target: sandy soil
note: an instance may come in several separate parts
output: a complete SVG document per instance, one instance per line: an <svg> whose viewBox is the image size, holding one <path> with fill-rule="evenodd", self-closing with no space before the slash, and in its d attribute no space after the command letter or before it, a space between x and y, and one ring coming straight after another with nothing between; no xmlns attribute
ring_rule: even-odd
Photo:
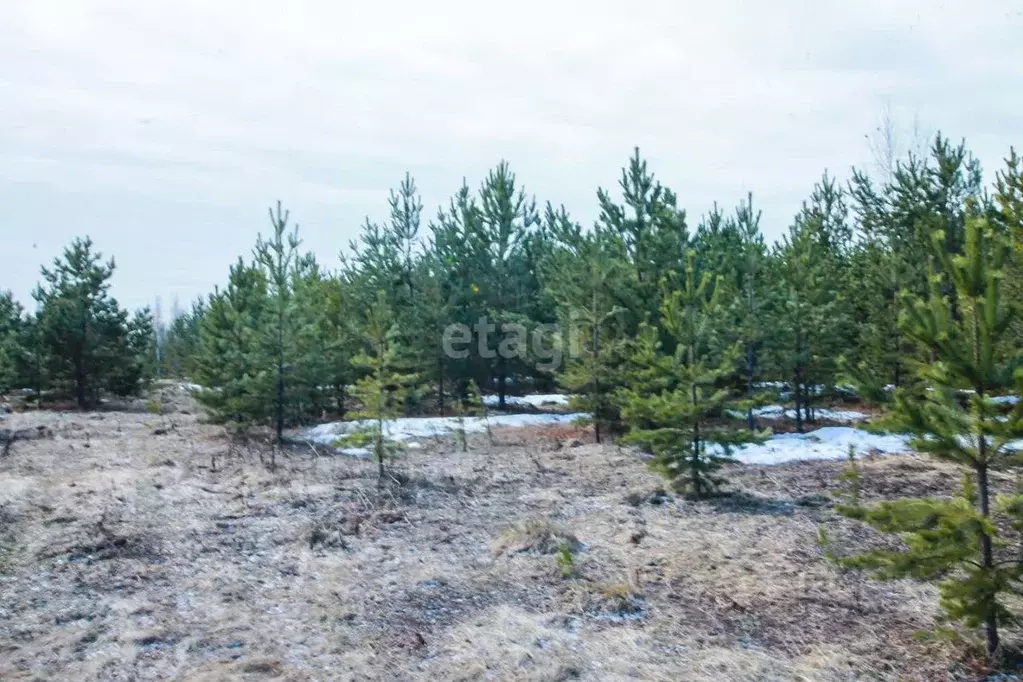
<svg viewBox="0 0 1023 682"><path fill-rule="evenodd" d="M375 465L302 446L275 453L276 469L270 472L271 447L257 439L239 443L219 427L201 423L185 395L163 396L168 416L136 411L22 413L6 416L0 427L33 429L41 438L17 442L0 464L0 680L956 680L975 679L968 647L920 642L913 634L932 625L936 606L935 588L909 582L879 583L840 573L825 562L816 537L822 525L848 549L876 541L869 531L832 513L829 498L842 464L819 463L732 469L734 495L711 502L691 502L664 492L636 452L592 443L573 429L511 430L473 438L464 454L454 442L428 441L393 464L396 480L378 488ZM913 457L891 457L863 463L868 497L949 492L959 481L954 469Z"/></svg>

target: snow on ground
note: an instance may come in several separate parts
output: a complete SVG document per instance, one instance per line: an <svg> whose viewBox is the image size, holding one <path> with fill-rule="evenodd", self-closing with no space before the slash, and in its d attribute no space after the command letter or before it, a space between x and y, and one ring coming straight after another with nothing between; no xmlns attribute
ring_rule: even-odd
<svg viewBox="0 0 1023 682"><path fill-rule="evenodd" d="M565 425L588 415L580 413L571 414L529 414L495 415L486 418L478 417L467 417L463 419L464 428L467 433L480 433L485 431L489 423L490 428ZM384 429L387 436L391 440L402 442L417 438L426 438L443 435L456 431L459 427L458 419L454 417L425 417L421 418L402 418L386 421ZM373 421L360 420L345 422L332 422L307 429L304 433L305 439L317 444L332 445L341 437L373 425Z"/></svg>
<svg viewBox="0 0 1023 682"><path fill-rule="evenodd" d="M845 458L851 443L859 456L871 451L887 454L909 452L908 437L901 435L879 435L851 427L824 427L805 434L792 433L775 435L763 443L747 445L733 453L734 459L747 464L768 465L800 460L832 460Z"/></svg>
<svg viewBox="0 0 1023 682"><path fill-rule="evenodd" d="M816 419L844 423L851 423L864 420L869 416L861 412L850 410L837 410L816 408L813 412ZM787 409L779 405L772 405L753 409L754 416L766 420L775 420L785 418L795 420L796 416L794 409ZM745 418L745 413L732 410L728 413L735 418Z"/></svg>
<svg viewBox="0 0 1023 682"><path fill-rule="evenodd" d="M763 443L744 446L733 453L734 458L745 464L766 465L802 460L833 460L846 458L851 443L860 455L873 451L888 455L909 451L907 437L899 435L877 435L853 427L825 427L805 434L780 434L772 437ZM457 418L430 417L426 418L401 418L386 423L385 428L389 438L399 442L444 435L458 429ZM476 417L464 418L465 432L476 433L485 431L487 421L492 428L509 427L564 425L587 416L583 414L519 414L490 416L487 420ZM308 441L332 447L341 437L371 424L365 421L328 423L305 430L304 436ZM369 457L370 451L364 448L340 448L338 453L356 457ZM407 443L410 448L418 448L418 443Z"/></svg>
<svg viewBox="0 0 1023 682"><path fill-rule="evenodd" d="M763 443L744 446L732 452L735 459L745 464L766 465L803 460L833 460L846 458L850 443L860 455L873 451L885 454L909 452L908 437L903 435L879 435L848 426L823 427L804 434L777 434ZM412 448L420 447L414 440L447 435L459 429L459 420L453 417L396 418L385 423L385 431L389 439L403 443ZM482 433L489 426L493 428L564 425L589 416L581 413L565 414L538 414L532 413L463 418L462 423L467 433ZM316 444L334 446L340 438L372 425L371 421L329 422L306 430L302 437ZM507 405L538 408L548 405L566 405L569 397L562 394L541 394L526 396L506 396ZM853 423L867 418L865 414L851 410L815 410L817 418L833 421ZM786 418L794 419L794 412L778 404L755 409L757 417L767 420ZM370 451L365 448L348 447L339 449L339 453L356 457L369 457ZM497 396L484 396L484 402L489 406L497 406Z"/></svg>
<svg viewBox="0 0 1023 682"><path fill-rule="evenodd" d="M346 447L344 448L338 448L337 451L339 454L362 459L370 458L371 452L368 448L356 447Z"/></svg>
<svg viewBox="0 0 1023 682"><path fill-rule="evenodd" d="M535 394L537 395L517 396L506 396L505 399L506 406L517 407L527 407L540 408L546 406L562 406L567 405L569 396L562 394ZM495 395L487 395L483 397L483 403L488 407L497 407L499 403L499 396Z"/></svg>
<svg viewBox="0 0 1023 682"><path fill-rule="evenodd" d="M792 397L792 388L790 383L782 381L762 381L753 383L754 388L761 389L768 389L778 391L779 397L786 400ZM839 384L831 387L835 392L855 397L857 392L854 386L847 384ZM807 387L810 395L821 395L828 391L829 386L819 385L812 385Z"/></svg>
<svg viewBox="0 0 1023 682"><path fill-rule="evenodd" d="M752 385L756 388L762 388L785 389L789 386L787 382L779 381L763 381L761 382L756 382Z"/></svg>

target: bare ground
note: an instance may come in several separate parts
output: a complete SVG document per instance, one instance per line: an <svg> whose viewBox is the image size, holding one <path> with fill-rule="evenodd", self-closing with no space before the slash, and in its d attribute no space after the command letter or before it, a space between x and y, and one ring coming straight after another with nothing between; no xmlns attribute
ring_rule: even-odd
<svg viewBox="0 0 1023 682"><path fill-rule="evenodd" d="M267 470L271 452L264 442L235 443L221 427L200 423L186 397L173 396L178 408L164 417L137 411L83 413L36 412L8 415L0 427L34 430L40 437L17 442L0 462L0 679L7 680L904 680L976 680L969 646L920 642L913 634L933 626L937 597L934 588L909 582L879 583L839 572L825 562L816 539L821 525L849 549L877 540L868 531L833 514L829 501L841 463L733 468L733 495L709 502L691 502L662 492L662 482L633 451L591 443L572 429L503 432L473 439L464 454L454 442L432 441L404 455L393 467L397 479L378 489L375 465L302 446L276 454L276 471ZM949 493L959 480L951 468L908 455L863 463L867 497ZM559 549L571 545L571 563Z"/></svg>

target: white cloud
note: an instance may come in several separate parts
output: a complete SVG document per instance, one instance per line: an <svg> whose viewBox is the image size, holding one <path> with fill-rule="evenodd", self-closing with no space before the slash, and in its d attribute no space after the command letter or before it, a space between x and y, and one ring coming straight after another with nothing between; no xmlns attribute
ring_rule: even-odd
<svg viewBox="0 0 1023 682"><path fill-rule="evenodd" d="M694 221L716 201L728 206L750 189L764 209L768 233L777 236L825 167L842 176L851 165L870 163L865 139L887 99L908 119L918 110L924 124L967 139L991 169L1018 135L1023 99L1023 43L1017 40L1023 20L1014 0L829 3L789 0L775 3L703 2L527 2L499 5L463 1L347 3L45 1L16 0L0 21L0 187L5 209L0 285L26 297L39 269L72 235L88 232L120 262L115 291L133 305L160 294L188 299L223 279L227 264L265 228L265 205L281 197L302 224L308 244L330 263L368 214L383 216L387 191L408 168L416 176L430 207L445 201L466 175L473 184L500 158L506 158L538 199L563 202L585 223L596 217L594 188L613 185L633 145L640 144L658 176L678 192Z"/></svg>

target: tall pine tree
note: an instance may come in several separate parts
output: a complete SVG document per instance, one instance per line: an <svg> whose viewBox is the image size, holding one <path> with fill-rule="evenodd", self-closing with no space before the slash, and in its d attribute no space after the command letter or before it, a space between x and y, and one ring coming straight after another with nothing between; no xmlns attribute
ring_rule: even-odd
<svg viewBox="0 0 1023 682"><path fill-rule="evenodd" d="M846 565L873 569L884 578L911 577L939 582L944 616L985 630L988 653L994 657L1000 646L1000 627L1014 620L1005 598L1023 576L1023 560L1018 551L1023 525L1023 495L996 500L991 487L991 472L1019 465L1011 442L1023 437L1023 404L1017 402L1007 415L993 397L1011 386L1023 392L1023 376L1015 372L1020 358L1000 359L998 349L1011 324L1014 310L1003 297L1003 270L1008 248L982 218L968 218L960 254L948 252L950 241L939 231L933 241L935 261L941 264L941 275L932 277L927 298L908 296L901 323L905 332L931 360L914 366L923 391L898 390L887 427L912 435L912 448L964 467L964 489L958 498L899 499L867 509L856 507L842 509L845 514L862 519L879 530L900 535L905 547L879 550L845 560ZM943 294L950 286L955 298Z"/></svg>
<svg viewBox="0 0 1023 682"><path fill-rule="evenodd" d="M614 394L619 384L617 376L621 360L622 340L617 322L625 311L614 304L610 289L619 276L623 263L609 253L607 234L599 229L585 235L575 230L574 245L547 259L545 281L561 310L562 327L568 338L563 340L568 356L563 370L558 377L559 383L573 395L570 401L572 407L592 415L595 441L599 443L617 420ZM568 219L563 212L559 215L548 208L548 222Z"/></svg>
<svg viewBox="0 0 1023 682"><path fill-rule="evenodd" d="M269 210L272 232L268 239L258 238L255 250L255 261L263 270L267 286L269 315L267 319L268 325L262 330L266 356L271 360L274 377L274 395L272 405L273 421L277 442L282 441L287 402L286 383L297 359L296 338L298 328L294 303L294 272L298 265L300 240L297 226L288 233L289 212L283 212L279 201L275 213L273 209Z"/></svg>

